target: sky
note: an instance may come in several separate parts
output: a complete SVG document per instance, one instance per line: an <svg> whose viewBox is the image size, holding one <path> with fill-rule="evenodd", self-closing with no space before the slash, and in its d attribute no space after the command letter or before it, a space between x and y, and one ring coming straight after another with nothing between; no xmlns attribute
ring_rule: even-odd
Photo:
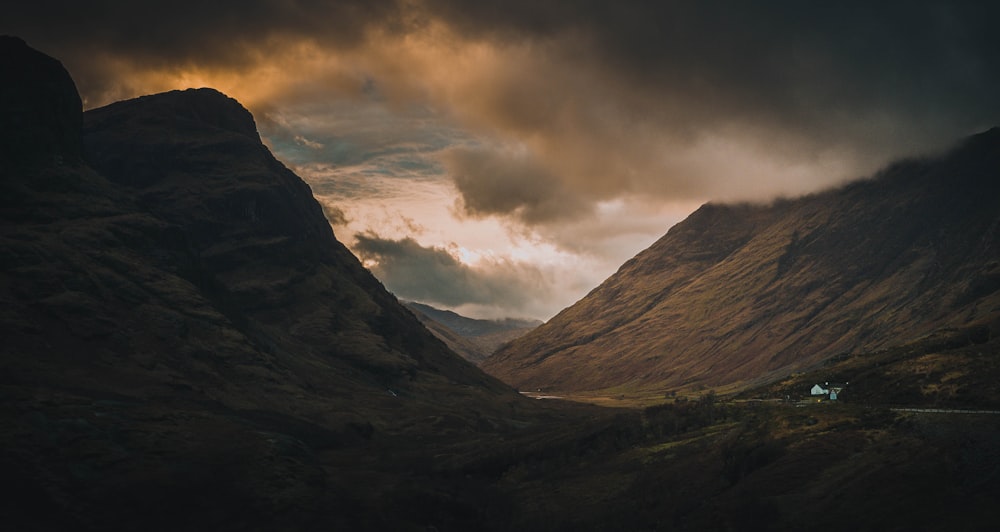
<svg viewBox="0 0 1000 532"><path fill-rule="evenodd" d="M585 294L704 202L763 201L809 193L870 174L897 158L937 153L964 137L1000 124L1000 31L1000 4L991 1L819 2L523 0L391 0L35 1L5 6L0 29L61 60L73 76L87 108L165 90L209 86L236 98L254 114L261 136L276 156L310 184L338 236L395 295L476 317L525 317L547 319Z"/></svg>

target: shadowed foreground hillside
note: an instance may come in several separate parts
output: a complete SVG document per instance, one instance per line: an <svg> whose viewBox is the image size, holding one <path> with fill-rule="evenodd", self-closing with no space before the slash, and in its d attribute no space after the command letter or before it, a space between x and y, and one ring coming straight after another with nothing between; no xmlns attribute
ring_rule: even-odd
<svg viewBox="0 0 1000 532"><path fill-rule="evenodd" d="M873 350L909 342L940 328L969 326L1000 315L1000 128L968 138L945 156L899 162L871 178L823 193L767 205L705 205L634 258L592 292L536 330L506 346L481 365L488 372L519 388L553 391L734 389L767 382L843 353Z"/></svg>

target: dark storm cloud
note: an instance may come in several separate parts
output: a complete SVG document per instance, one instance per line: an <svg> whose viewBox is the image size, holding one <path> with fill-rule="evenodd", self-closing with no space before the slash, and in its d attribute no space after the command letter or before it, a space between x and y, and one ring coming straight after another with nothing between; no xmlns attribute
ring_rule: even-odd
<svg viewBox="0 0 1000 532"><path fill-rule="evenodd" d="M141 87L121 87L125 80L115 79L140 69L176 71L195 66L200 68L247 69L259 64L272 54L280 57L283 48L304 41L337 49L351 48L362 43L368 31L375 26L385 31L401 31L406 24L395 0L222 0L218 1L182 0L137 2L121 0L65 1L41 1L33 2L9 2L0 18L0 33L12 33L24 38L33 46L62 60L71 72L85 100L102 105L114 99L136 96Z"/></svg>
<svg viewBox="0 0 1000 532"><path fill-rule="evenodd" d="M283 36L303 36L341 46L350 46L360 42L371 25L393 28L401 24L400 11L395 0L344 0L328 1L306 0L222 0L218 1L184 0L136 2L123 0L104 0L51 2L42 0L35 2L14 2L4 8L4 26L10 26L27 38L72 51L70 45L92 51L110 51L167 63L179 60L214 61L222 62L251 60L255 50L265 52L270 38Z"/></svg>
<svg viewBox="0 0 1000 532"><path fill-rule="evenodd" d="M845 3L716 1L712 2L466 2L429 0L438 15L469 40L490 40L514 50L528 48L512 70L474 94L482 103L475 113L513 137L527 139L532 152L549 163L549 169L580 196L595 202L630 193L680 199L765 199L777 194L798 194L871 173L894 158L942 148L959 138L1000 123L1000 100L993 95L1000 80L1000 35L993 22L1000 19L1000 4L984 2L931 2Z"/></svg>
<svg viewBox="0 0 1000 532"><path fill-rule="evenodd" d="M732 1L698 2L546 2L544 9L527 0L471 3L443 0L429 2L468 36L487 35L512 41L528 35L541 40L562 34L582 35L589 44L584 51L595 67L641 92L659 93L660 105L647 110L651 115L664 112L679 132L689 133L720 124L747 122L794 130L822 142L854 143L892 136L920 141L939 134L935 128L974 130L992 125L1000 112L1000 100L992 96L1000 78L1000 32L995 31L995 21L1000 19L1000 5L989 2L754 2Z"/></svg>
<svg viewBox="0 0 1000 532"><path fill-rule="evenodd" d="M461 199L460 207L466 215L477 217L502 214L515 216L521 221L529 225L565 218L572 218L590 210L588 204L580 199L573 190L567 187L553 174L526 153L480 149L457 148L448 151L442 155L447 170L452 175Z"/></svg>
<svg viewBox="0 0 1000 532"><path fill-rule="evenodd" d="M912 105L968 105L980 108L994 87L983 82L1000 79L1000 38L994 28L1000 9L994 2L949 2L937 1L816 3L799 1L615 2L566 0L540 3L529 0L465 2L454 0L428 0L428 4L465 34L513 41L528 36L543 39L566 32L583 34L594 44L588 51L608 70L639 84L686 91L709 104L727 104L724 110L813 108L816 104L871 100ZM957 96L975 96L971 102L929 100L928 96Z"/></svg>
<svg viewBox="0 0 1000 532"><path fill-rule="evenodd" d="M530 302L547 294L546 284L540 271L529 265L503 260L488 261L475 267L462 263L444 248L426 247L409 238L399 240L383 238L371 232L356 235L353 250L380 280L398 297L452 307L468 304L492 305L510 309L524 309Z"/></svg>
<svg viewBox="0 0 1000 532"><path fill-rule="evenodd" d="M600 69L639 86L692 96L685 107L695 115L721 113L817 126L817 109L850 109L850 104L933 115L935 108L947 108L967 118L969 113L998 110L992 91L1000 76L1000 32L994 31L1000 8L995 2L764 2L720 1L700 2L483 0L475 2L455 0L379 0L297 1L277 0L137 2L99 0L88 2L15 2L5 7L1 30L20 34L40 46L58 47L61 53L104 51L167 64L179 61L253 62L275 45L271 38L300 37L338 49L365 44L373 27L383 36L417 31L433 20L442 20L466 39L508 42L575 34L591 44L561 59L598 63Z"/></svg>
<svg viewBox="0 0 1000 532"><path fill-rule="evenodd" d="M447 110L447 116L503 144L520 144L528 153L529 165L516 162L494 172L465 171L455 176L466 214L506 216L520 223L546 223L590 212L585 206L631 194L683 200L759 198L805 192L869 172L894 158L937 147L1000 122L1000 100L993 95L1000 81L1000 5L995 2L860 2L744 1L668 2L573 0L400 0L164 2L98 2L18 2L5 8L0 31L19 34L37 47L62 57L91 103L182 80L223 81L256 111L278 108L289 100L323 101L349 90L361 95L374 86L388 102L419 100ZM480 156L451 161L458 171L489 162ZM102 86L131 73L138 81L126 89Z"/></svg>
<svg viewBox="0 0 1000 532"><path fill-rule="evenodd" d="M450 180L460 196L455 212L468 218L497 217L509 231L582 257L586 250L617 249L642 204L655 214L665 205L694 206L709 200L760 200L809 192L873 172L895 158L943 148L963 136L1000 124L1000 30L1000 3L984 1L829 2L783 1L414 0L70 1L7 2L0 16L0 32L19 35L33 46L62 60L76 81L88 108L126 97L183 87L213 86L237 98L254 113L279 156L330 178L323 187L341 202L386 191L372 185L388 175L402 187L421 180ZM372 233L359 237L356 251L366 253L388 285L405 297L446 304L501 299L521 308L529 287L541 287L538 271L500 260L469 268L443 248L425 248L410 240L387 240ZM344 120L342 110L359 104L378 110L374 119ZM656 237L656 228L628 240ZM356 180L334 179L349 172ZM621 251L621 261L637 250Z"/></svg>

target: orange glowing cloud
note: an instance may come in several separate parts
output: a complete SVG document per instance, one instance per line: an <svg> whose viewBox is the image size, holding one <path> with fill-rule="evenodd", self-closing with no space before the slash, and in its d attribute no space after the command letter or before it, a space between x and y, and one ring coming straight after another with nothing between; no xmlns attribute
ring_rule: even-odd
<svg viewBox="0 0 1000 532"><path fill-rule="evenodd" d="M638 194L685 201L710 198L751 199L806 192L873 171L884 162L1000 121L1000 109L990 91L999 70L995 33L981 23L989 18L975 9L950 6L946 25L940 11L915 7L902 14L877 8L831 8L821 16L805 8L770 9L725 3L725 8L624 2L614 7L558 1L542 5L527 1L459 3L448 0L345 0L316 6L256 1L197 7L181 0L175 7L153 3L141 25L132 11L99 13L68 5L64 23L36 33L62 49L89 107L145 93L194 86L212 86L240 100L257 114L292 105L320 107L329 101L363 97L373 89L389 108L418 104L434 107L441 117L488 141L479 151L494 149L498 158L515 145L527 150L553 189L571 190L574 198L592 203ZM52 20L51 13L28 5L14 8L8 18L37 29ZM909 24L859 23L903 16ZM559 217L555 212L534 219L552 221ZM185 14L186 6L202 16L193 19Z"/></svg>
<svg viewBox="0 0 1000 532"><path fill-rule="evenodd" d="M985 2L914 3L903 10L877 3L816 5L800 2L757 3L716 0L705 2L580 2L572 0L339 0L321 3L248 0L145 2L139 10L116 0L89 2L16 2L5 8L0 31L17 34L42 51L61 59L75 78L87 108L158 91L210 85L239 100L252 111L267 143L314 186L314 192L331 205L339 236L374 229L381 239L406 243L412 232L392 229L395 218L434 212L435 227L416 244L430 250L447 247L457 227L488 234L489 245L552 250L561 280L574 270L611 270L696 206L707 200L762 200L805 193L870 173L887 161L921 152L1000 123L1000 36L991 23L1000 18L1000 4ZM445 196L430 200L414 193L416 182ZM607 261L580 268L581 256ZM427 201L422 209L402 210L401 204ZM397 246L404 256L422 251L415 246Z"/></svg>

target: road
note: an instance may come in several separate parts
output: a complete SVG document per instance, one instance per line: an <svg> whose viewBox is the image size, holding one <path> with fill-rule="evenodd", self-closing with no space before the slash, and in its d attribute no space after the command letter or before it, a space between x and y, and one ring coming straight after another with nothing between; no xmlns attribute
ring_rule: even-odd
<svg viewBox="0 0 1000 532"><path fill-rule="evenodd" d="M898 412L930 413L962 414L990 414L995 415L1000 414L1000 410L976 410L954 409L917 408L890 408L891 411Z"/></svg>

